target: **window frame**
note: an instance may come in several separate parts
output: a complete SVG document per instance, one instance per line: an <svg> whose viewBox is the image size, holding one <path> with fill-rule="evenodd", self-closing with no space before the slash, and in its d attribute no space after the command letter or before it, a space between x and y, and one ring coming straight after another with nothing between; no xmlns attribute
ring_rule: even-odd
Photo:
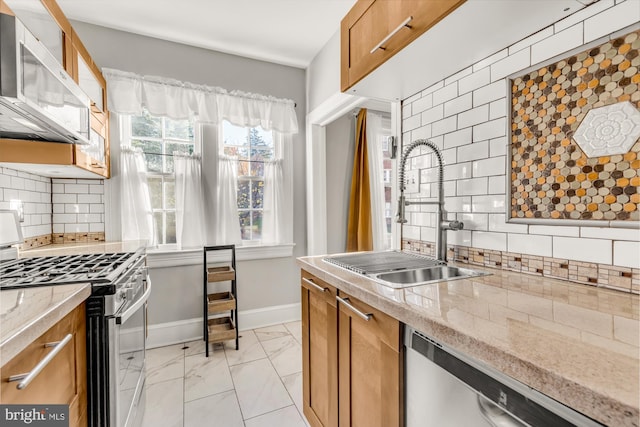
<svg viewBox="0 0 640 427"><path fill-rule="evenodd" d="M147 171L146 178L160 178L162 193L162 208L152 208L152 215L154 219L154 231L155 229L155 214L161 211L163 220L162 236L156 236L158 242L155 246L161 250L173 250L177 249L177 243L166 243L166 221L167 213L172 213L177 216L175 205L171 210L166 207L166 189L167 177L173 180L175 192L175 176L174 172L169 172ZM161 119L161 137L145 137L139 138L150 141L156 141L161 143L163 153L160 154L162 159L162 169L165 170L168 155L165 151L167 142L180 143L189 144L186 140L177 138L165 137L165 119L174 120L167 117L154 115L149 113L154 118ZM131 113L130 115L119 115L120 134L121 146L128 147L132 147L132 143L134 138L132 134L132 117L137 117ZM201 139L202 135L201 125L197 122L190 119L186 119L192 122L193 130L193 137L194 149L193 153L197 155L201 154L202 143Z"/></svg>

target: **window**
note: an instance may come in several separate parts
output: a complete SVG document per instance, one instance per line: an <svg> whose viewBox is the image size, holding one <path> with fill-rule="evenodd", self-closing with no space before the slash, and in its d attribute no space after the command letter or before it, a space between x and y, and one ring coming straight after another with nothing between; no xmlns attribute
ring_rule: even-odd
<svg viewBox="0 0 640 427"><path fill-rule="evenodd" d="M147 178L153 213L156 236L160 245L176 244L176 212L175 199L174 152L193 154L197 147L196 128L191 120L174 120L162 117L154 117L145 109L141 116L124 116L121 121L121 128L123 132L123 144L138 147L143 151L147 170Z"/></svg>
<svg viewBox="0 0 640 427"><path fill-rule="evenodd" d="M392 236L393 212L391 208L392 183L393 163L391 157L391 149L389 137L392 135L391 130L391 121L389 116L383 115L381 130L382 135L380 137L382 141L383 161L383 173L385 200L385 218L387 235L386 236L386 249L391 248L392 244Z"/></svg>
<svg viewBox="0 0 640 427"><path fill-rule="evenodd" d="M262 236L262 223L264 211L265 161L275 160L276 156L273 134L271 131L265 131L260 127L246 127L236 126L225 120L222 127L222 137L224 154L238 157L238 191L237 195L238 213L242 240L246 243L260 243Z"/></svg>

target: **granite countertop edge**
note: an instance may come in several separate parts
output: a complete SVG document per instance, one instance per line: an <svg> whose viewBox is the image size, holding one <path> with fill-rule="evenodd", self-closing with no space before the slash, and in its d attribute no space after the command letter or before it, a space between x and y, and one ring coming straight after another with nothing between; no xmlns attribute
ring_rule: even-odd
<svg viewBox="0 0 640 427"><path fill-rule="evenodd" d="M82 284L60 285L63 286L73 287L71 292L59 300L52 302L44 311L33 313L25 313L22 317L21 326L10 332L10 335L3 339L0 343L0 367L4 366L36 339L62 319L86 300L91 295L91 285L87 283ZM30 297L33 297L34 293L48 290L51 287L39 287L35 288L25 288L26 292L31 290L32 294L25 297L27 305Z"/></svg>
<svg viewBox="0 0 640 427"><path fill-rule="evenodd" d="M496 369L548 396L606 425L613 425L637 427L639 416L638 407L633 407L613 397L587 387L522 357L495 346L477 336L472 336L449 325L429 317L427 314L414 311L412 316L411 310L406 304L398 302L335 275L326 269L320 268L311 262L323 257L311 256L297 258L297 265L303 269L341 290L402 322L459 351ZM374 281L335 266L326 264L327 269L337 268L341 274L351 275L359 281ZM545 281L567 283L556 279L544 278ZM492 271L492 269L473 266L474 269ZM509 274L522 275L523 273L510 272Z"/></svg>

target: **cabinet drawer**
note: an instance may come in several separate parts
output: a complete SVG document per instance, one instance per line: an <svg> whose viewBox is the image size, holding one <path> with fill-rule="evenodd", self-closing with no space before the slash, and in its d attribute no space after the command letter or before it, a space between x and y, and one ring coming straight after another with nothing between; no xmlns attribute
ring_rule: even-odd
<svg viewBox="0 0 640 427"><path fill-rule="evenodd" d="M345 91L429 29L467 0L359 0L341 22L341 90Z"/></svg>
<svg viewBox="0 0 640 427"><path fill-rule="evenodd" d="M85 314L84 303L39 337L5 365L1 368L1 387L0 400L2 404L70 404L70 426L86 425L86 357ZM54 349L46 344L61 342L68 334L72 335L71 339L30 383L22 390L16 389L19 381L9 382L9 377L30 372L43 359Z"/></svg>

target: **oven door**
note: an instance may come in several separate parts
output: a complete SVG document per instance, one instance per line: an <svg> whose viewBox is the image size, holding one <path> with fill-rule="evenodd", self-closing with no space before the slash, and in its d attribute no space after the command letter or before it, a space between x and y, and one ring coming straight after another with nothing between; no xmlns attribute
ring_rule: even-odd
<svg viewBox="0 0 640 427"><path fill-rule="evenodd" d="M109 390L111 403L110 408L110 427L131 427L140 425L144 414L145 385L146 307L151 290L151 282L147 276L140 285L138 293L120 309L109 321L110 359L110 373Z"/></svg>

